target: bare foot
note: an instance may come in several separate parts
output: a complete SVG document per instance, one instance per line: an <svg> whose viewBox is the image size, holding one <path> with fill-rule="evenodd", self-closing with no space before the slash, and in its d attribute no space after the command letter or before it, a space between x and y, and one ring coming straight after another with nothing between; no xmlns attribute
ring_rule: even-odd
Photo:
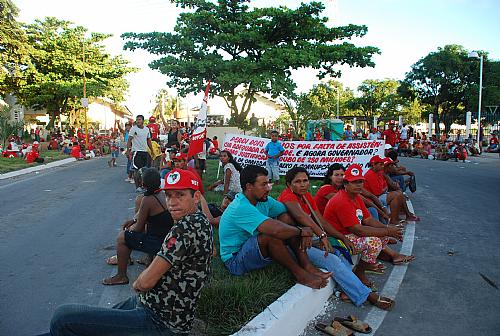
<svg viewBox="0 0 500 336"><path fill-rule="evenodd" d="M325 287L328 283L327 279L322 279L321 277L314 275L308 272L304 272L303 276L298 276L297 278L297 282L301 284L315 289L319 289Z"/></svg>
<svg viewBox="0 0 500 336"><path fill-rule="evenodd" d="M103 285L124 285L129 283L129 280L127 276L115 275L115 276L108 278L104 279L102 282Z"/></svg>
<svg viewBox="0 0 500 336"><path fill-rule="evenodd" d="M324 272L317 268L311 264L310 264L303 268L310 273L320 277L321 278L326 280L329 279L330 276L331 278L332 272Z"/></svg>

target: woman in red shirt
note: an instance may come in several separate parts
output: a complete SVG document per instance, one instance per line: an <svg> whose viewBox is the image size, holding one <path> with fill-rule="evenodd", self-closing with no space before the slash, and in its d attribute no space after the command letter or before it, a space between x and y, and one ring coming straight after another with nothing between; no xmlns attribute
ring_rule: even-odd
<svg viewBox="0 0 500 336"><path fill-rule="evenodd" d="M326 174L322 185L314 197L314 201L316 202L319 212L323 216L326 205L328 202L342 186L345 169L344 166L338 163L335 163L329 167Z"/></svg>
<svg viewBox="0 0 500 336"><path fill-rule="evenodd" d="M306 169L302 167L294 167L288 171L285 177L287 188L283 190L277 200L285 204L289 213L300 223L311 228L315 234L319 237L324 248L328 251L334 251L328 240L328 236L334 237L340 239L347 246L351 245L349 240L343 235L329 225L324 219L319 211L315 201L309 192L309 175ZM311 217L316 217L320 223L316 223Z"/></svg>

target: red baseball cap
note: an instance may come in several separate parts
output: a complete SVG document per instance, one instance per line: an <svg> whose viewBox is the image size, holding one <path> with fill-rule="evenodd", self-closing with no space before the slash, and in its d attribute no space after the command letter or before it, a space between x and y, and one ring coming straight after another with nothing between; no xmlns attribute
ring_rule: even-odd
<svg viewBox="0 0 500 336"><path fill-rule="evenodd" d="M198 180L195 175L191 172L187 170L175 169L165 176L165 185L163 190L179 190L186 189L199 190L199 184Z"/></svg>
<svg viewBox="0 0 500 336"><path fill-rule="evenodd" d="M186 154L179 152L180 153L176 153L175 157L171 160L182 160L187 161L187 157Z"/></svg>
<svg viewBox="0 0 500 336"><path fill-rule="evenodd" d="M384 159L378 155L376 155L372 157L369 162L372 166L373 165L377 163L384 163L385 161L385 159Z"/></svg>
<svg viewBox="0 0 500 336"><path fill-rule="evenodd" d="M344 174L343 178L349 182L355 181L358 180L365 180L365 178L363 175L361 166L357 164L353 164L348 167Z"/></svg>
<svg viewBox="0 0 500 336"><path fill-rule="evenodd" d="M156 118L154 116L150 116L149 119L150 122L152 122L156 121Z"/></svg>

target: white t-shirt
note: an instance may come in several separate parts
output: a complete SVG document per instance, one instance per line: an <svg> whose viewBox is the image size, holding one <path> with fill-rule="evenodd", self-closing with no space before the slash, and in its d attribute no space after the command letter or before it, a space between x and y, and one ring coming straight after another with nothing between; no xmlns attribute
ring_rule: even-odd
<svg viewBox="0 0 500 336"><path fill-rule="evenodd" d="M229 184L228 191L241 192L242 192L240 181L240 173L236 169L232 163L227 163L224 167L224 176L225 178L225 173L228 168L231 172L231 179Z"/></svg>
<svg viewBox="0 0 500 336"><path fill-rule="evenodd" d="M401 131L400 138L404 140L406 140L408 137L408 128L406 126L401 129Z"/></svg>
<svg viewBox="0 0 500 336"><path fill-rule="evenodd" d="M148 147L147 144L147 139L152 137L151 136L150 131L148 127L143 126L143 128L140 128L135 125L130 129L129 133L129 137L132 137L132 151L135 152L140 151L147 152Z"/></svg>

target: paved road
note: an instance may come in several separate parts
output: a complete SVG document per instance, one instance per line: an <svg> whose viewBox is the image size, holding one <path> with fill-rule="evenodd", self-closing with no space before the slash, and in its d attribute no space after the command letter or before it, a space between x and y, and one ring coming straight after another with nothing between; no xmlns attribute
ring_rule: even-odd
<svg viewBox="0 0 500 336"><path fill-rule="evenodd" d="M130 287L103 287L99 281L113 272L113 268L104 264L104 259L113 253L114 240L120 225L132 212L132 199L136 196L131 185L123 182L123 167L109 168L104 160L98 159L55 168L49 171L0 182L0 335L32 335L47 330L50 317L56 306L63 303L76 302L105 306L114 303L130 294ZM498 219L500 212L500 161L496 155L469 163L440 162L415 159L402 159L418 176L418 191L412 198L415 209L423 219L416 227L416 239L413 249L418 258L408 269L398 294L396 308L386 316L376 335L471 335L499 335L500 291L491 286L481 277L480 272L500 287L500 223ZM354 313L364 318L371 308L356 308L333 299L328 316ZM381 289L384 284L383 278L374 278ZM132 276L141 270L138 266L133 266ZM307 335L317 335L309 330Z"/></svg>
<svg viewBox="0 0 500 336"><path fill-rule="evenodd" d="M101 285L99 280L110 275L114 269L104 264L104 259L114 253L114 242L121 223L133 213L133 199L136 195L132 185L123 181L125 167L109 168L104 158L74 163L36 174L32 173L12 180L0 181L0 281L0 335L28 335L46 331L53 311L59 304L75 302L97 305L105 305L126 297L130 290L127 286L109 288ZM123 157L118 163L125 164ZM132 273L139 271L136 266Z"/></svg>
<svg viewBox="0 0 500 336"><path fill-rule="evenodd" d="M500 291L489 284L481 277L481 273L500 287L500 195L500 161L497 155L490 155L485 158L474 159L468 163L460 163L401 158L401 162L417 173L418 191L410 197L417 213L423 220L416 224L413 251L418 259L409 266L396 298L397 303L393 311L388 313L375 334L384 336L399 335L500 335ZM368 306L359 309L332 298L326 314L318 318L326 322L334 316L346 316L351 313L365 319L372 308ZM382 290L387 277L371 276ZM309 326L305 335L322 335Z"/></svg>

